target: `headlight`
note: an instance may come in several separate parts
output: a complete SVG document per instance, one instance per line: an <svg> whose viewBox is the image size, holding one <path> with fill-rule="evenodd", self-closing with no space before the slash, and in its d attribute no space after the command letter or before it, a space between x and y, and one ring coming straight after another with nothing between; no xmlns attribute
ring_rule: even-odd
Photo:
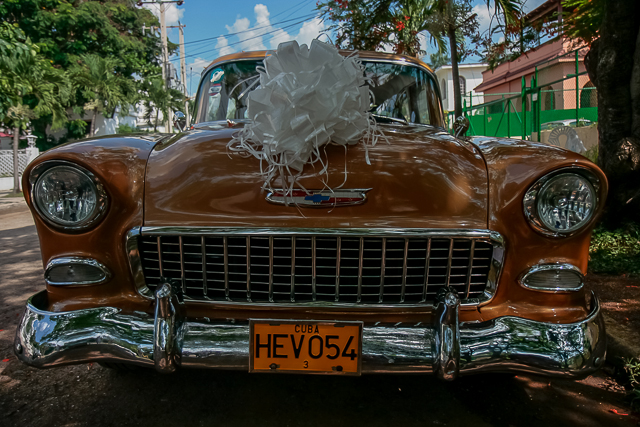
<svg viewBox="0 0 640 427"><path fill-rule="evenodd" d="M579 171L561 171L550 174L537 181L526 193L524 199L524 208L525 214L535 229L544 234L555 236L568 236L578 231L591 222L598 205L598 196L594 185L598 186L598 180L585 169Z"/></svg>
<svg viewBox="0 0 640 427"><path fill-rule="evenodd" d="M58 162L52 163L46 162L34 168L30 177L32 184L32 195L35 208L45 221L57 227L69 230L75 230L87 228L96 222L106 211L107 201L106 193L98 180L88 171L74 164L67 162Z"/></svg>

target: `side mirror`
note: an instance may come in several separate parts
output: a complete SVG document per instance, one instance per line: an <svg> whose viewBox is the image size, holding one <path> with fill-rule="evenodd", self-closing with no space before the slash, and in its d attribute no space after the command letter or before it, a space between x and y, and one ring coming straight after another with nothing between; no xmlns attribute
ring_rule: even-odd
<svg viewBox="0 0 640 427"><path fill-rule="evenodd" d="M467 117L463 116L460 116L455 119L453 127L454 132L454 136L457 138L461 137L465 135L470 126L470 123Z"/></svg>
<svg viewBox="0 0 640 427"><path fill-rule="evenodd" d="M174 115L173 122L174 126L181 132L185 131L186 123L186 117L184 113L180 111L176 111Z"/></svg>

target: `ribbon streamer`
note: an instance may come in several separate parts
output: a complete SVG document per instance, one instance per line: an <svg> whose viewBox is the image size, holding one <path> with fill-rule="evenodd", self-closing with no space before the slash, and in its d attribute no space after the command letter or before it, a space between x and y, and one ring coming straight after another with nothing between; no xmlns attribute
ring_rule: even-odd
<svg viewBox="0 0 640 427"><path fill-rule="evenodd" d="M260 160L260 170L264 180L263 188L272 189L272 182L278 177L282 178L283 188L287 193L292 192L306 164L314 165L315 175L322 176L328 174L327 156L322 156L320 149L331 142L345 147L362 141L365 147L366 161L370 165L368 149L376 145L380 138L387 139L378 128L369 111L373 96L367 84L363 65L355 54L345 57L333 46L315 39L309 48L294 41L280 44L275 52L268 52L263 67L258 67L260 86L248 94L248 117L252 120L228 143L228 149L245 156L253 156ZM347 173L345 163L345 182Z"/></svg>

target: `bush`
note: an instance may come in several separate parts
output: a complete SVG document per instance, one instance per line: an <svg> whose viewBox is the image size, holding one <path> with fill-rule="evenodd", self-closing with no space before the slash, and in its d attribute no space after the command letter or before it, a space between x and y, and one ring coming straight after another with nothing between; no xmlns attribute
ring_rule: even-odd
<svg viewBox="0 0 640 427"><path fill-rule="evenodd" d="M613 274L618 275L624 274L631 275L640 275L640 224L630 224L624 228L611 231L598 227L594 232L591 239L589 270L595 273Z"/></svg>
<svg viewBox="0 0 640 427"><path fill-rule="evenodd" d="M116 132L118 134L126 134L131 133L140 132L140 130L134 127L127 124L121 124L117 127Z"/></svg>
<svg viewBox="0 0 640 427"><path fill-rule="evenodd" d="M629 395L630 400L632 408L636 411L640 411L640 360L635 358L633 359L625 359L624 372L626 377L625 379L627 383L626 386L630 388Z"/></svg>

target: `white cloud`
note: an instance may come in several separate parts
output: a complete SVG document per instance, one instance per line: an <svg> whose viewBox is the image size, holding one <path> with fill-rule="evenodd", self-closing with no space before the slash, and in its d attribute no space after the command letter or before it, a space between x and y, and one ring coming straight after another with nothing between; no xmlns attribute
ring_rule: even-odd
<svg viewBox="0 0 640 427"><path fill-rule="evenodd" d="M324 30L325 28L324 22L323 22L317 17L312 20L305 22L302 26L298 34L295 38L299 44L305 44L309 45L313 39L317 38Z"/></svg>
<svg viewBox="0 0 640 427"><path fill-rule="evenodd" d="M183 18L184 13L184 9L178 8L174 3L165 4L165 25L170 26L177 25L179 21ZM150 10L160 21L160 6L157 4L144 4L143 7Z"/></svg>
<svg viewBox="0 0 640 427"><path fill-rule="evenodd" d="M491 19L495 14L495 8L491 2L489 6L483 3L477 5L473 8L472 12L477 14L477 18L479 25L480 32L483 33L489 29L491 23Z"/></svg>
<svg viewBox="0 0 640 427"><path fill-rule="evenodd" d="M292 37L286 31L281 29L277 29L273 34L270 40L270 48L274 50L277 49L277 48L280 43L292 40Z"/></svg>
<svg viewBox="0 0 640 427"><path fill-rule="evenodd" d="M254 9L255 22L252 26L249 18L238 16L233 24L226 26L227 30L231 35L226 37L226 42L224 45L219 38L215 48L220 49L219 56L228 53L231 48L230 44L236 44L239 50L245 51L258 50L266 50L268 44L270 49L276 49L280 43L292 40L296 40L301 44L310 44L313 39L318 37L325 29L325 24L318 18L305 22L295 36L284 29L272 25L270 21L270 13L267 6L263 4L255 4Z"/></svg>
<svg viewBox="0 0 640 427"><path fill-rule="evenodd" d="M229 46L228 40L225 37L221 36L216 39L216 43L215 48L219 49L219 56L223 56L234 52L233 48Z"/></svg>

